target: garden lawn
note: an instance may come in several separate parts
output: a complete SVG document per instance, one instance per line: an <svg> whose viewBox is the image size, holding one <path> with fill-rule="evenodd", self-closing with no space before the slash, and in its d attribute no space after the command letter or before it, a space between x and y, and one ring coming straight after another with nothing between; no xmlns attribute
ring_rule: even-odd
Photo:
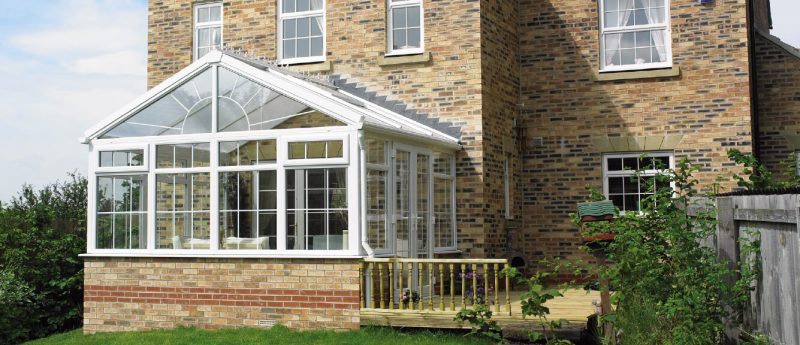
<svg viewBox="0 0 800 345"><path fill-rule="evenodd" d="M430 345L493 344L489 340L453 333L424 331L415 331L403 332L387 328L374 327L348 332L318 331L305 331L301 332L291 331L284 327L278 326L271 329L253 329L205 330L190 328L180 328L172 330L161 330L141 332L124 332L84 335L81 329L25 343L27 345L152 345L200 345L211 344L227 345L271 344L288 345L324 344L371 345L375 344L386 345L398 344Z"/></svg>

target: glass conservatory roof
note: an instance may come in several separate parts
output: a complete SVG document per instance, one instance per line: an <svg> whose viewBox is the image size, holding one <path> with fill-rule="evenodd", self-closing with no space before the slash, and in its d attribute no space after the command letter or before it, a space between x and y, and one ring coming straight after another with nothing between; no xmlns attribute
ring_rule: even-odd
<svg viewBox="0 0 800 345"><path fill-rule="evenodd" d="M337 126L368 127L404 135L432 140L453 146L459 146L457 138L397 113L343 91L328 83L319 82L276 66L256 64L227 53L213 51L168 79L110 117L88 130L82 142L87 143L95 139L108 139L222 132L253 131L276 129Z"/></svg>

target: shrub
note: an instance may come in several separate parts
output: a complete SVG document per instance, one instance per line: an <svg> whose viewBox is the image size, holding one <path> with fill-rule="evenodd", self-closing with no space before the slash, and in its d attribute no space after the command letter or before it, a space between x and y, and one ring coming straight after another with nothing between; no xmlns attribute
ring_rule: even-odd
<svg viewBox="0 0 800 345"><path fill-rule="evenodd" d="M86 196L87 180L83 177L71 173L69 180L52 184L38 190L27 185L7 204L0 204L0 309L0 343L13 344L80 327L82 314L82 262L77 255L85 251L86 225Z"/></svg>

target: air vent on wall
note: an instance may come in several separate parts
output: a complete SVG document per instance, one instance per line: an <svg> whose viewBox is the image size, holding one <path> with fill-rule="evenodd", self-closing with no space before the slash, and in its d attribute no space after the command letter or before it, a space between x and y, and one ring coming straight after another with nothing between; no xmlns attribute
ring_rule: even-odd
<svg viewBox="0 0 800 345"><path fill-rule="evenodd" d="M276 325L276 320L272 319L266 319L264 320L258 320L258 327L271 328Z"/></svg>

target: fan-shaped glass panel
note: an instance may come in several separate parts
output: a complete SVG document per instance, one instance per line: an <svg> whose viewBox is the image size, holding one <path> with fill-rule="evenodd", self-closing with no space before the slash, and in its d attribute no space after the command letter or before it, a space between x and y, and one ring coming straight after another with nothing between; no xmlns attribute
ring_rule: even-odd
<svg viewBox="0 0 800 345"><path fill-rule="evenodd" d="M224 68L219 68L219 87L218 132L225 132L260 130L287 128L343 126L341 122L324 115L305 105L256 83L249 79Z"/></svg>
<svg viewBox="0 0 800 345"><path fill-rule="evenodd" d="M211 101L212 87L211 69L208 69L140 111L124 122L105 133L101 138L112 138L169 135L201 133L210 133L212 121Z"/></svg>

